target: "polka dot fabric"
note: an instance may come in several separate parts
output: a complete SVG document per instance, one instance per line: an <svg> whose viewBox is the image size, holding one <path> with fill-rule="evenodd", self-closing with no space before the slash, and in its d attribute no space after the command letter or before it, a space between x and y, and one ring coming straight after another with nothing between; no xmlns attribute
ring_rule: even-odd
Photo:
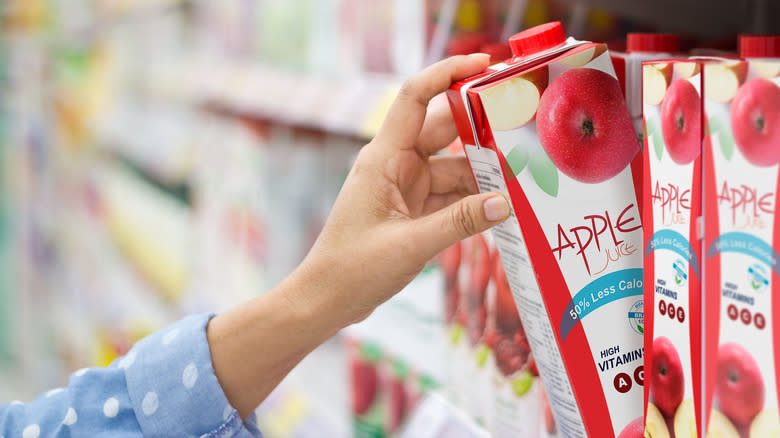
<svg viewBox="0 0 780 438"><path fill-rule="evenodd" d="M262 437L253 415L242 423L239 414L229 404L215 376L205 330L211 316L200 315L187 318L142 340L126 355L105 368L81 369L72 375L68 387L51 390L31 403L14 402L0 406L0 437L44 438L49 437L200 437L205 438L228 437Z"/></svg>

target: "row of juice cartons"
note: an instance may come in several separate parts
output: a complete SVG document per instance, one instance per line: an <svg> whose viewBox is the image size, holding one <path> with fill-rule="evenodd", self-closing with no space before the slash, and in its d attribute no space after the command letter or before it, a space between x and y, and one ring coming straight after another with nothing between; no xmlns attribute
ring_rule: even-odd
<svg viewBox="0 0 780 438"><path fill-rule="evenodd" d="M745 36L740 39L741 57L687 57L676 55L669 36L646 36L642 39L659 50L610 55L605 45L566 38L559 23L550 23L520 32L509 41L514 56L452 86L447 94L464 148L480 191L502 192L512 205L512 216L487 234L474 237L447 251L442 258L446 276L452 397L486 425L494 436L637 437L773 437L779 435L778 396L780 345L773 337L780 304L771 299L780 285L777 249L780 245L780 227L774 216L780 158L780 37Z"/></svg>

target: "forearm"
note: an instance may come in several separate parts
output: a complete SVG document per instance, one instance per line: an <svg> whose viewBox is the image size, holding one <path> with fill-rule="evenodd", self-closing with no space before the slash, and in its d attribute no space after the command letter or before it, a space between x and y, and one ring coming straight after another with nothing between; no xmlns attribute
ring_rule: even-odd
<svg viewBox="0 0 780 438"><path fill-rule="evenodd" d="M214 370L227 398L243 419L250 415L280 382L306 355L348 323L339 309L332 309L327 299L331 294L327 293L328 282L316 282L300 269L280 285L263 295L219 315L211 320L207 329L207 336L211 351Z"/></svg>

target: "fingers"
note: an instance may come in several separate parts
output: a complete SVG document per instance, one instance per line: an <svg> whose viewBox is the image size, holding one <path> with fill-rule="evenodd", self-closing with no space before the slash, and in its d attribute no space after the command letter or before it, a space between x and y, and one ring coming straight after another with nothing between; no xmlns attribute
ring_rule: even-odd
<svg viewBox="0 0 780 438"><path fill-rule="evenodd" d="M438 94L431 102L427 109L427 114L421 131L416 143L416 147L421 156L428 156L434 154L451 143L457 135L457 130L453 119L452 114L444 94Z"/></svg>
<svg viewBox="0 0 780 438"><path fill-rule="evenodd" d="M478 191L466 156L437 156L429 158L429 163L431 174L431 185L430 192L434 194L441 194L453 192L459 192L463 194L474 194Z"/></svg>
<svg viewBox="0 0 780 438"><path fill-rule="evenodd" d="M480 73L488 66L489 56L482 54L474 54L466 56L457 56L446 59L430 66L406 81L399 92L376 138L388 147L404 149L414 147L417 141L422 129L428 103L434 96L447 90L452 82Z"/></svg>
<svg viewBox="0 0 780 438"><path fill-rule="evenodd" d="M417 219L414 228L415 237L422 247L420 249L423 254L431 257L456 242L483 231L506 220L510 214L510 205L503 195L496 193L485 193L477 195L470 195L457 202L424 217Z"/></svg>

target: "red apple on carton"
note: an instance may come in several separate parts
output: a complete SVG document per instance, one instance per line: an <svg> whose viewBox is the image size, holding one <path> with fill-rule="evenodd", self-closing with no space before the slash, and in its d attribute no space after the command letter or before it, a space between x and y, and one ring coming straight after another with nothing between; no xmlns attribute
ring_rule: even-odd
<svg viewBox="0 0 780 438"><path fill-rule="evenodd" d="M705 74L705 97L717 103L728 103L734 98L740 86L745 80L747 74L748 66L747 62L734 60L732 61L725 61L715 64L706 64L704 68Z"/></svg>
<svg viewBox="0 0 780 438"><path fill-rule="evenodd" d="M718 364L715 377L715 396L721 411L737 425L742 426L748 425L759 412L763 409L765 388L760 369L756 361L746 349L737 343L727 343L720 345L718 352Z"/></svg>
<svg viewBox="0 0 780 438"><path fill-rule="evenodd" d="M644 417L639 417L631 422L622 430L618 436L618 438L645 438L644 428Z"/></svg>
<svg viewBox="0 0 780 438"><path fill-rule="evenodd" d="M737 147L745 158L752 164L758 166L772 166L780 163L780 87L768 79L762 78L756 78L743 85L738 91L732 103L731 110L731 125Z"/></svg>
<svg viewBox="0 0 780 438"><path fill-rule="evenodd" d="M683 165L688 164L701 154L701 101L698 93L693 85L687 79L677 79L671 85L663 102L660 115L663 138L667 151L674 162Z"/></svg>
<svg viewBox="0 0 780 438"><path fill-rule="evenodd" d="M545 65L535 70L514 78L508 79L480 92L483 107L491 128L497 131L505 131L515 129L525 125L533 119L537 111L540 99L548 81L548 70Z"/></svg>
<svg viewBox="0 0 780 438"><path fill-rule="evenodd" d="M461 262L462 246L461 242L456 242L455 244L441 252L439 258L445 277L445 282L447 289L451 288L454 283L456 283Z"/></svg>
<svg viewBox="0 0 780 438"><path fill-rule="evenodd" d="M390 382L388 392L389 397L388 410L388 431L392 433L398 429L402 423L406 415L407 397L404 381L399 378L393 378Z"/></svg>
<svg viewBox="0 0 780 438"><path fill-rule="evenodd" d="M663 100L668 86L671 81L673 70L673 64L669 63L656 63L643 66L642 86L643 94L643 102L652 105L659 105Z"/></svg>
<svg viewBox="0 0 780 438"><path fill-rule="evenodd" d="M605 181L620 173L631 161L640 149L618 81L612 76L602 71L589 68L581 68L566 71L552 81L542 96L539 107L536 126L539 139L544 150L558 169L569 177L584 183L597 183Z"/></svg>
<svg viewBox="0 0 780 438"><path fill-rule="evenodd" d="M351 360L350 369L352 396L352 402L353 412L358 415L362 415L366 414L373 403L377 393L378 379L378 373L375 364L369 361L363 360L354 356Z"/></svg>
<svg viewBox="0 0 780 438"><path fill-rule="evenodd" d="M560 61L561 63L570 67L581 67L585 65L602 54L607 50L607 46L604 44L597 45L567 56Z"/></svg>
<svg viewBox="0 0 780 438"><path fill-rule="evenodd" d="M663 414L668 417L672 417L683 398L684 392L684 378L681 360L672 342L667 337L658 337L653 341L652 358L652 365L650 377L650 391L654 402Z"/></svg>

